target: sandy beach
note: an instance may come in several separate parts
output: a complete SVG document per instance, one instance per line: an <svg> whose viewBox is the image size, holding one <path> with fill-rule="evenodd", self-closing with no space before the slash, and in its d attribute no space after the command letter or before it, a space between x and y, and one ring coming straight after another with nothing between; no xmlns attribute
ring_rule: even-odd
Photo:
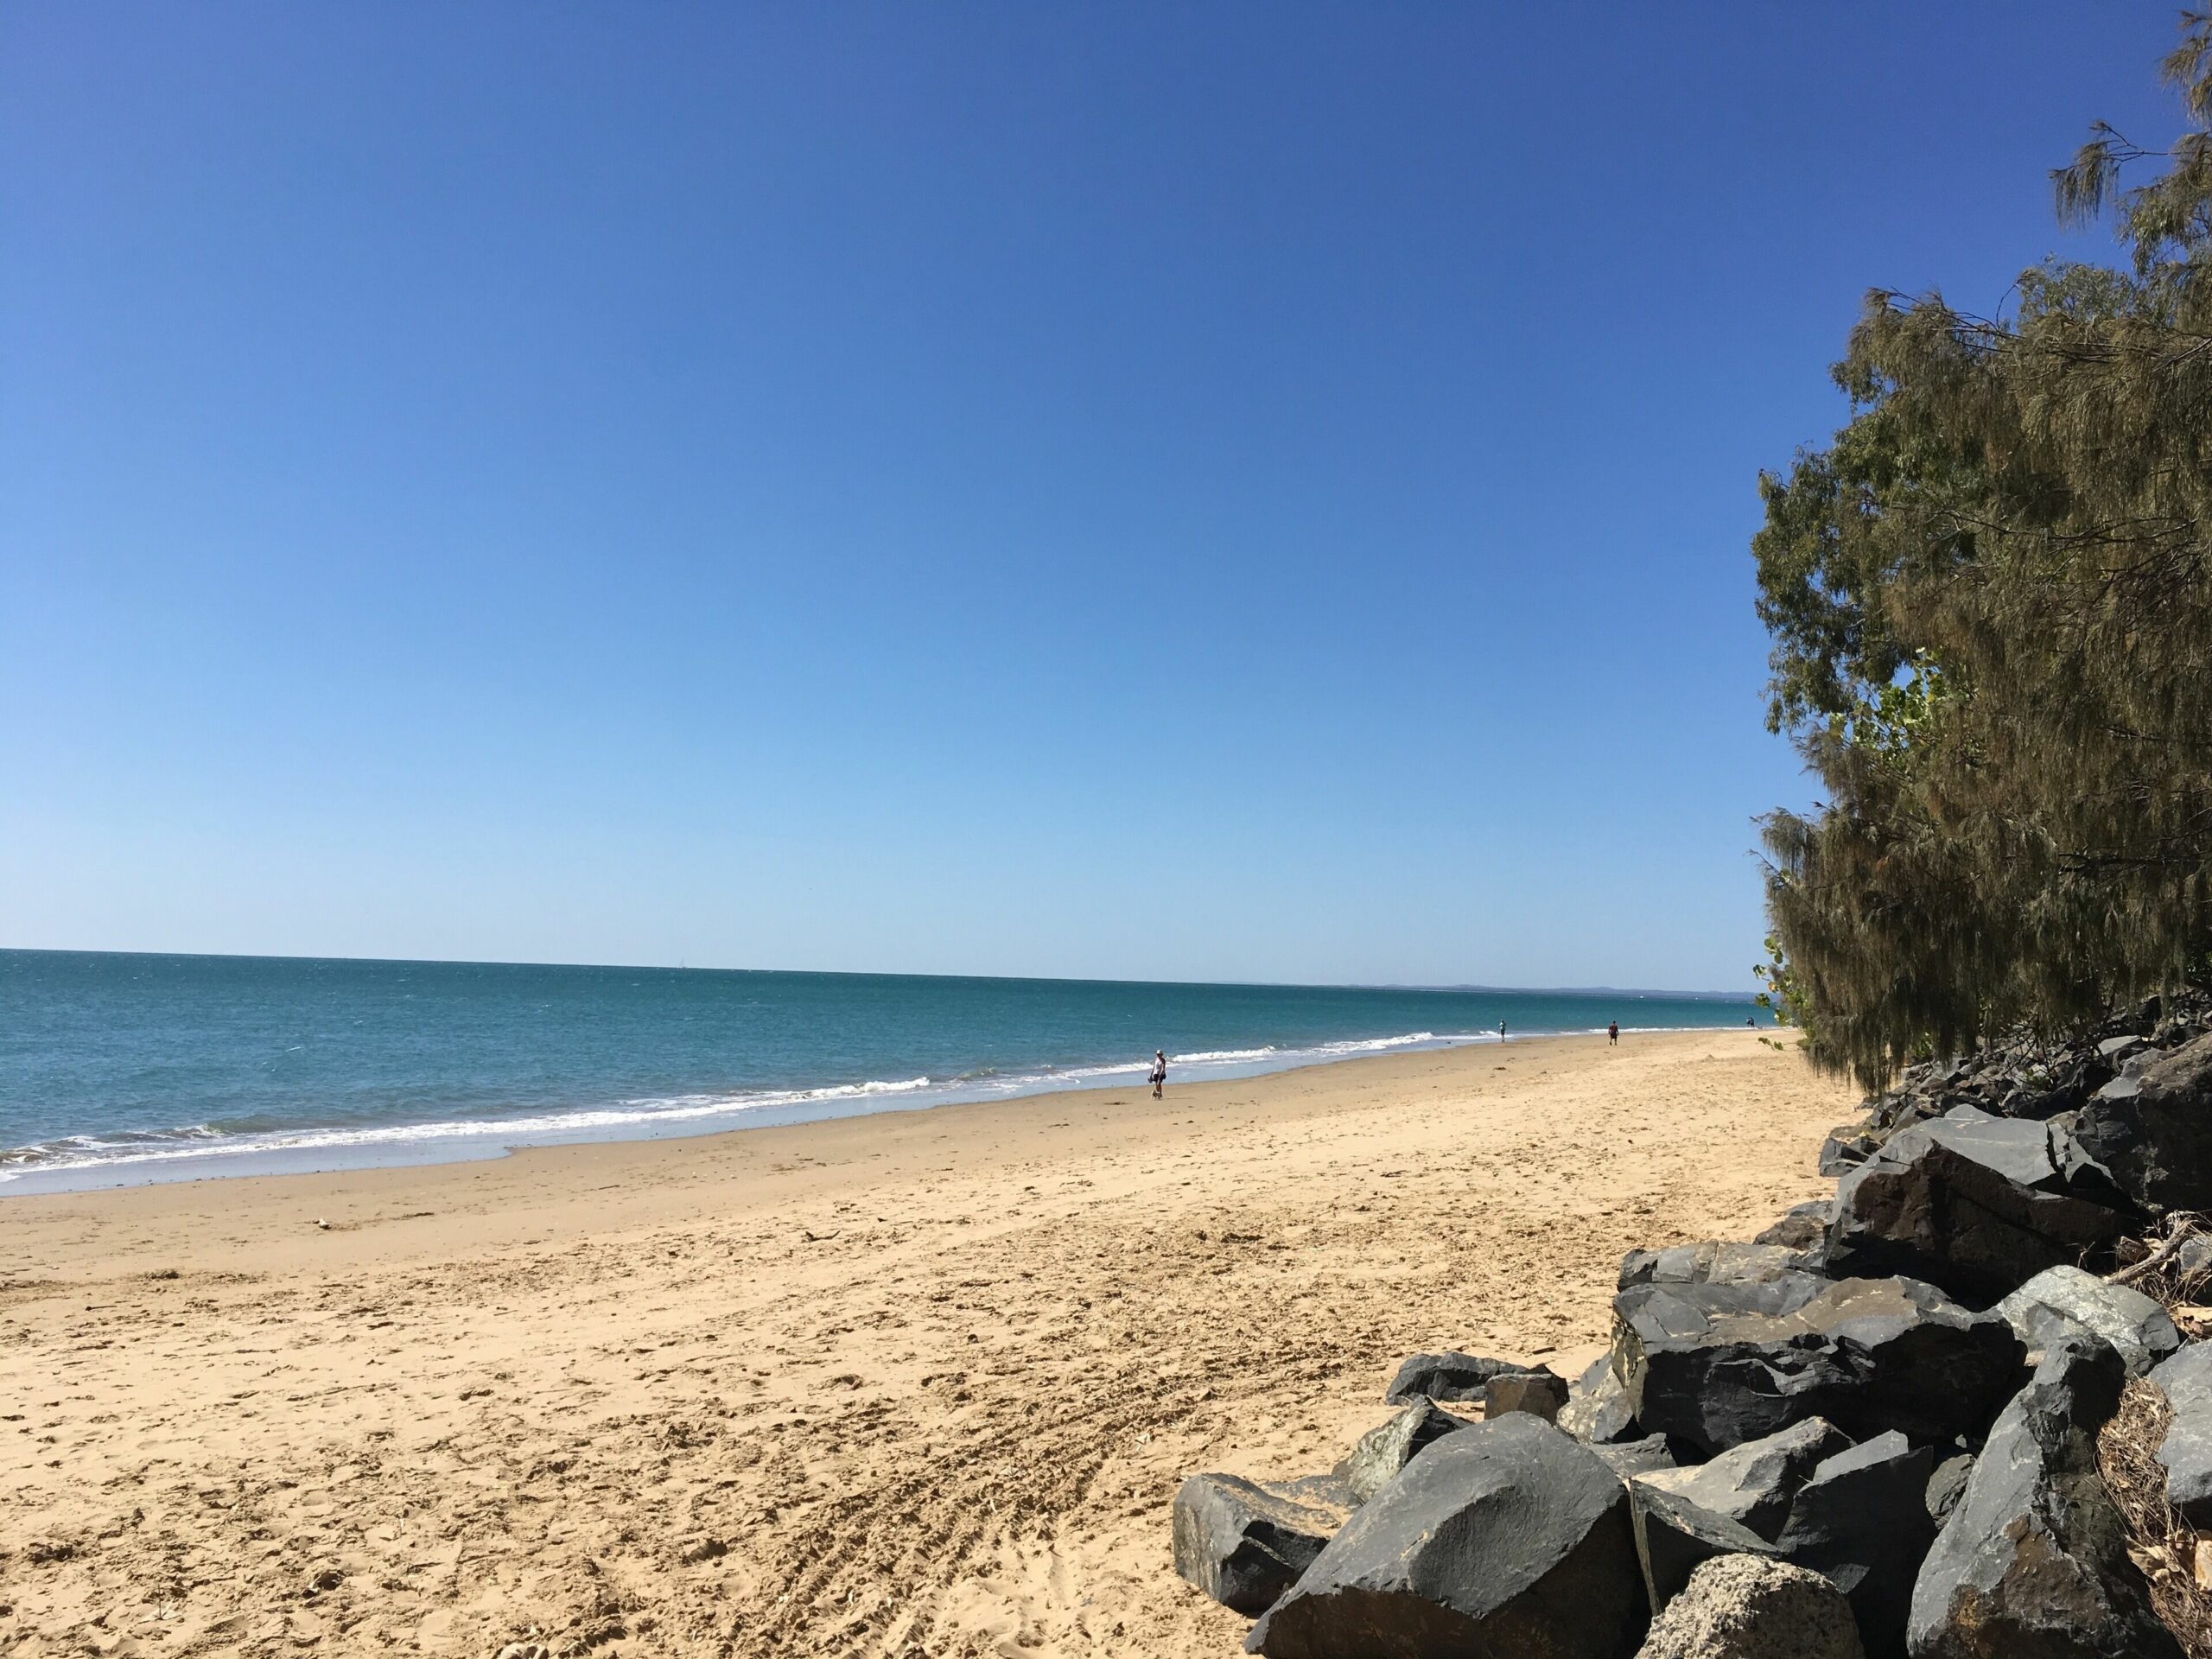
<svg viewBox="0 0 2212 1659"><path fill-rule="evenodd" d="M1381 1387L1402 1353L1446 1345L1577 1367L1599 1351L1617 1259L1628 1248L1750 1232L1818 1191L1814 1150L1853 1098L1746 1030L1603 1039L1572 1037L1369 1059L1149 1095L1132 1088L654 1142L539 1149L493 1162L0 1200L0 1653L493 1653L534 1639L555 1654L1231 1656L1246 1625L1172 1576L1167 1505L1183 1474L1212 1467L1269 1478L1324 1470L1382 1416Z"/></svg>

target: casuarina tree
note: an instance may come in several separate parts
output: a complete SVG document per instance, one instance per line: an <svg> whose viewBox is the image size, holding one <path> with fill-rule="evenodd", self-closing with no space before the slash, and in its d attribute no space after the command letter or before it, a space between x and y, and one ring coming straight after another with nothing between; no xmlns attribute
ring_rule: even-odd
<svg viewBox="0 0 2212 1659"><path fill-rule="evenodd" d="M2024 272L1998 317L1968 315L1935 294L1871 293L1834 374L1853 411L1830 444L1760 480L1766 515L1754 542L1761 616L1774 638L1769 724L1792 737L1824 787L1826 804L1812 813L1776 812L1764 824L1777 961L1816 1062L1876 1086L1916 1051L1951 1052L2022 1023L2052 1033L2095 1019L2117 1003L2172 992L2212 978L2212 11L2190 11L2162 72L2183 103L2181 137L2155 151L2100 124L2074 162L2053 174L2062 218L2111 219L2126 257L2112 265L2054 261Z"/></svg>

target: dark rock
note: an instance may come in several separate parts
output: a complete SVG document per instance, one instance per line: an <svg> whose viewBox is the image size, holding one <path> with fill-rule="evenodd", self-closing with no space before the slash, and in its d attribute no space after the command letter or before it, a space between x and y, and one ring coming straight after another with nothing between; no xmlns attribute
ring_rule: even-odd
<svg viewBox="0 0 2212 1659"><path fill-rule="evenodd" d="M1865 1659L1852 1611L1843 1595L1826 1577L1783 1562L1745 1554L1722 1556L1700 1566L1652 1624L1637 1659Z"/></svg>
<svg viewBox="0 0 2212 1659"><path fill-rule="evenodd" d="M1624 1258L1618 1279L1618 1289L1627 1289L1640 1284L1763 1283L1806 1268L1802 1253L1780 1246L1708 1241L1654 1251L1631 1251Z"/></svg>
<svg viewBox="0 0 2212 1659"><path fill-rule="evenodd" d="M1872 1659L1904 1654L1907 1621L1916 1574L1936 1531L1924 1503L1934 1459L1927 1447L1912 1447L1903 1434L1892 1430L1822 1461L1796 1494L1778 1541L1787 1560L1828 1576L1851 1601L1863 1644Z"/></svg>
<svg viewBox="0 0 2212 1659"><path fill-rule="evenodd" d="M1339 1519L1357 1505L1347 1479L1338 1469L1329 1472L1282 1481L1262 1483L1265 1490L1292 1503L1336 1514Z"/></svg>
<svg viewBox="0 0 2212 1659"><path fill-rule="evenodd" d="M2152 1611L2147 1584L2128 1555L2126 1523L2097 1470L2095 1435L2116 1408L2126 1370L2116 1351L2094 1339L2069 1337L2052 1348L2031 1380L1999 1418L1967 1480L1966 1490L1922 1567L1910 1606L1910 1651L1916 1659L2179 1659L2180 1647Z"/></svg>
<svg viewBox="0 0 2212 1659"><path fill-rule="evenodd" d="M1402 1362L1385 1392L1385 1404L1405 1405L1420 1396L1440 1402L1467 1402L1481 1400L1485 1384L1493 1376L1528 1368L1505 1360L1481 1357L1456 1351L1415 1354Z"/></svg>
<svg viewBox="0 0 2212 1659"><path fill-rule="evenodd" d="M1350 1521L1251 1631L1246 1649L1279 1659L1465 1659L1467 1655L1540 1655L1545 1659L1628 1659L1645 1625L1646 1608L1624 1488L1605 1465L1554 1427L1519 1412L1452 1433L1421 1454Z"/></svg>
<svg viewBox="0 0 2212 1659"><path fill-rule="evenodd" d="M1200 1474L1185 1478L1176 1493L1172 1510L1173 1562L1178 1574L1216 1600L1239 1612L1256 1616L1276 1600L1316 1557L1344 1518L1341 1511L1326 1510L1290 1499L1283 1491L1227 1474Z"/></svg>
<svg viewBox="0 0 2212 1659"><path fill-rule="evenodd" d="M2149 1380L2164 1393L2174 1414L2156 1454L2167 1471L2165 1497L2169 1504L2196 1529L2212 1529L2212 1343L2191 1344L2153 1370Z"/></svg>
<svg viewBox="0 0 2212 1659"><path fill-rule="evenodd" d="M2135 1203L2154 1210L2202 1207L2212 1202L2212 1036L2203 1036L2160 1055L2135 1075L2115 1077L2088 1101L2075 1116L2073 1133L2088 1156L2096 1160Z"/></svg>
<svg viewBox="0 0 2212 1659"><path fill-rule="evenodd" d="M2199 1234L2184 1240L2173 1259L2168 1274L2177 1285L2184 1285L2212 1274L2212 1236Z"/></svg>
<svg viewBox="0 0 2212 1659"><path fill-rule="evenodd" d="M2063 1173L2051 1139L2065 1133L2051 1125L1999 1119L1961 1108L1941 1119L1900 1131L1868 1160L1840 1181L1827 1256L1828 1269L1838 1275L1898 1274L1921 1278L1978 1306L1996 1300L2037 1272L2107 1249L2128 1227L2113 1192L2085 1166Z"/></svg>
<svg viewBox="0 0 2212 1659"><path fill-rule="evenodd" d="M1568 1382L1548 1370L1535 1371L1508 1373L1491 1378L1484 1393L1484 1418L1494 1419L1513 1412L1531 1414L1554 1423L1569 1398Z"/></svg>
<svg viewBox="0 0 2212 1659"><path fill-rule="evenodd" d="M1629 1492L1637 1554L1649 1606L1662 1611L1702 1562L1726 1554L1780 1554L1777 1547L1733 1521L1716 1514L1681 1496L1640 1480L1630 1483Z"/></svg>
<svg viewBox="0 0 2212 1659"><path fill-rule="evenodd" d="M1417 1399L1385 1422L1363 1435L1340 1470L1355 1503L1364 1503L1420 1452L1441 1437L1469 1427L1468 1421L1444 1411L1425 1397Z"/></svg>
<svg viewBox="0 0 2212 1659"><path fill-rule="evenodd" d="M1815 1416L1763 1439L1732 1447L1704 1464L1644 1476L1640 1484L1678 1496L1767 1540L1776 1540L1788 1519L1793 1497L1821 1463L1851 1446L1849 1438L1827 1421Z"/></svg>
<svg viewBox="0 0 2212 1659"><path fill-rule="evenodd" d="M2132 1375L2141 1376L2180 1348L2182 1338L2162 1305L2130 1287L2111 1284L2076 1267L2062 1266L2044 1270L2004 1300L1999 1307L2033 1356L2069 1334L2091 1334L2112 1344L2120 1354Z"/></svg>
<svg viewBox="0 0 2212 1659"><path fill-rule="evenodd" d="M1932 1521L1940 1527L1955 1510L1963 1491L1975 1459L1970 1453L1957 1453L1936 1464L1925 1491L1925 1506Z"/></svg>
<svg viewBox="0 0 2212 1659"><path fill-rule="evenodd" d="M1833 1199L1819 1199L1795 1205L1775 1223L1755 1236L1755 1243L1778 1246L1798 1251L1815 1250L1824 1252L1827 1233L1834 1211Z"/></svg>
<svg viewBox="0 0 2212 1659"><path fill-rule="evenodd" d="M1586 1448L1607 1464L1624 1481L1638 1475L1675 1468L1676 1463L1664 1436L1654 1434L1641 1440L1609 1444L1589 1444Z"/></svg>
<svg viewBox="0 0 2212 1659"><path fill-rule="evenodd" d="M1842 1177L1863 1165L1879 1147L1879 1141L1858 1131L1854 1126L1840 1126L1826 1136L1818 1155L1817 1173L1827 1178Z"/></svg>
<svg viewBox="0 0 2212 1659"><path fill-rule="evenodd" d="M1854 1380L1847 1366L1815 1347L1799 1354L1793 1319L1829 1285L1811 1274L1790 1275L1759 1285L1642 1286L1616 1294L1611 1365L1629 1408L1646 1432L1662 1432L1711 1453L1824 1413L1821 1399L1797 1402L1800 1394L1847 1392ZM1790 1351L1776 1353L1772 1376L1765 1362L1767 1349ZM1659 1415L1645 1425L1640 1415L1646 1404Z"/></svg>
<svg viewBox="0 0 2212 1659"><path fill-rule="evenodd" d="M1594 1362L1570 1387L1568 1401L1555 1420L1559 1427L1592 1446L1625 1440L1639 1432L1633 1412L1608 1354Z"/></svg>
<svg viewBox="0 0 2212 1659"><path fill-rule="evenodd" d="M2022 1345L2001 1315L1969 1313L1931 1286L1904 1279L1830 1282L1802 1274L1755 1286L1644 1286L1616 1296L1613 1364L1638 1424L1713 1454L1817 1415L1858 1439L1896 1428L1921 1441L1978 1434L2015 1387L2021 1366Z"/></svg>

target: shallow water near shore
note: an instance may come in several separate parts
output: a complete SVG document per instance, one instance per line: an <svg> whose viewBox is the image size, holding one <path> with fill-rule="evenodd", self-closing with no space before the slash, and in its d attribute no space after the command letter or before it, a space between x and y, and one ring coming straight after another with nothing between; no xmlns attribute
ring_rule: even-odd
<svg viewBox="0 0 2212 1659"><path fill-rule="evenodd" d="M1497 1039L1501 1020L1511 1036L1593 1031L1615 1020L1627 1031L1743 1026L1753 1012L1745 999L1645 994L1233 985L0 950L0 1194L228 1174L455 1160L569 1141L658 1137L1091 1087L1141 1087L1151 1050L1166 1048L1173 1082L1247 1075L1353 1056Z"/></svg>

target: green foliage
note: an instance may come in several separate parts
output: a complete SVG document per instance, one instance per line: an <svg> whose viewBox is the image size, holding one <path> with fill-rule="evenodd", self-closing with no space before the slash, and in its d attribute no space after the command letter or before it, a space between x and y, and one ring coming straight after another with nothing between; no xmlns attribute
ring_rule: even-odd
<svg viewBox="0 0 2212 1659"><path fill-rule="evenodd" d="M1795 1027L1805 1033L1799 1038L1799 1047L1810 1046L1810 1027L1815 1015L1803 986L1792 969L1778 936L1770 933L1764 941L1769 960L1754 967L1752 972L1763 988L1752 998L1755 1005L1771 1013L1778 1027ZM1759 1039L1770 1046L1781 1046L1767 1038Z"/></svg>
<svg viewBox="0 0 2212 1659"><path fill-rule="evenodd" d="M2110 213L2132 257L2129 270L2051 263L2023 274L2009 321L1971 317L1933 296L1872 293L1834 373L1855 414L1829 445L1759 480L1766 520L1754 538L1761 617L1774 639L1769 725L1791 735L1827 790L1821 810L1765 821L1776 974L1784 974L1815 1061L1876 1084L1915 1052L1954 1050L2022 1020L2053 1032L2096 1017L2113 1002L2200 982L2212 943L2212 13L2191 12L2165 70L2192 122L2157 178L2123 192L2122 172L2148 155L2101 126L2073 164L2054 175L2061 213Z"/></svg>

